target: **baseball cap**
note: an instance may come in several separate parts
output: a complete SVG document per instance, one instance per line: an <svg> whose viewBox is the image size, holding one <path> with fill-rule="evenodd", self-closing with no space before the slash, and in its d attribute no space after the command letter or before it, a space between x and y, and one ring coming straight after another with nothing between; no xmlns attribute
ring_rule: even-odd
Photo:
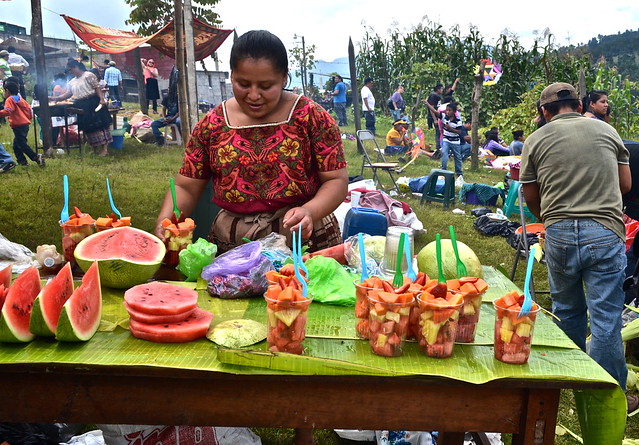
<svg viewBox="0 0 639 445"><path fill-rule="evenodd" d="M110 61L109 64L111 66L115 66L116 64L116 62L114 61Z"/></svg>
<svg viewBox="0 0 639 445"><path fill-rule="evenodd" d="M7 56L9 55L8 51L6 50L1 50L0 53L0 57Z"/></svg>
<svg viewBox="0 0 639 445"><path fill-rule="evenodd" d="M393 122L393 125L410 125L408 124L410 123L403 119L398 119Z"/></svg>
<svg viewBox="0 0 639 445"><path fill-rule="evenodd" d="M579 100L577 92L573 86L567 83L559 82L550 85L543 90L540 97L540 101L539 105L543 106L553 102L567 100Z"/></svg>

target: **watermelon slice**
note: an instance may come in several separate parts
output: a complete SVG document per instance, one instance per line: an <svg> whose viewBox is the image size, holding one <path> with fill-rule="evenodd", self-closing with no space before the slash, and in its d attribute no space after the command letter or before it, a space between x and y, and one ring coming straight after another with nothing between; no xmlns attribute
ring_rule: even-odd
<svg viewBox="0 0 639 445"><path fill-rule="evenodd" d="M35 336L29 331L29 322L34 300L41 290L39 270L32 266L27 269L18 276L10 288L1 312L0 323L0 341L17 343L22 342L30 342Z"/></svg>
<svg viewBox="0 0 639 445"><path fill-rule="evenodd" d="M0 271L0 285L4 285L5 290L9 288L11 283L12 269L12 263L1 270Z"/></svg>
<svg viewBox="0 0 639 445"><path fill-rule="evenodd" d="M62 341L87 341L94 335L98 328L100 323L102 307L102 298L98 263L94 261L94 264L88 269L83 278L80 286L74 290L71 296L67 300L62 307L56 331L56 339Z"/></svg>
<svg viewBox="0 0 639 445"><path fill-rule="evenodd" d="M150 341L164 343L180 343L192 341L206 336L209 327L213 318L213 314L200 308L196 308L192 314L185 320L177 323L151 324L141 323L133 319L130 320L130 330L132 335L137 338Z"/></svg>
<svg viewBox="0 0 639 445"><path fill-rule="evenodd" d="M181 314L191 310L195 309L197 305L198 295L196 291L184 287L166 283L158 282L151 282L132 287L125 292L124 299L130 309L152 315L170 315Z"/></svg>
<svg viewBox="0 0 639 445"><path fill-rule="evenodd" d="M4 284L0 284L0 309L2 309L5 300L8 293L9 288L5 288Z"/></svg>
<svg viewBox="0 0 639 445"><path fill-rule="evenodd" d="M142 323L153 324L159 324L174 323L186 320L194 311L196 308L191 309L183 313L179 313L174 315L156 315L148 314L136 310L131 308L125 300L124 305L131 319L135 320Z"/></svg>
<svg viewBox="0 0 639 445"><path fill-rule="evenodd" d="M71 269L71 265L68 261L54 278L49 281L35 299L29 326L31 332L37 336L54 337L56 332L59 317L63 306L70 297L74 291L73 278Z"/></svg>

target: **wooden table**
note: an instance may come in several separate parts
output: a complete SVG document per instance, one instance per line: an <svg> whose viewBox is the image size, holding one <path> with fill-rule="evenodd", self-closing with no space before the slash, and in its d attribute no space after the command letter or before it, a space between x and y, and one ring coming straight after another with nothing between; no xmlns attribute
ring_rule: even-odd
<svg viewBox="0 0 639 445"><path fill-rule="evenodd" d="M38 340L29 346L0 344L0 392L8 403L0 404L0 419L9 422L42 422L241 426L307 428L385 429L428 431L440 431L439 445L463 444L464 431L513 433L513 445L553 444L560 389L610 389L616 387L609 379L585 381L563 377L545 379L521 377L495 380L480 384L471 384L456 379L422 375L401 376L377 375L306 375L233 365L201 369L167 366L163 357L182 350L153 344L150 353L140 353L144 363L136 365L106 365L100 360L104 351L117 350L125 343L135 343L135 348L149 344L131 338L128 332L116 327L114 332L100 332L86 344L59 344L54 341ZM202 352L198 358L204 365L217 359L215 345L204 340L192 346ZM472 366L472 353L456 349L455 357L432 363L453 367L456 360ZM29 359L43 351L59 357L79 358L77 363ZM579 354L579 360L590 360L578 350L568 350L568 354Z"/></svg>

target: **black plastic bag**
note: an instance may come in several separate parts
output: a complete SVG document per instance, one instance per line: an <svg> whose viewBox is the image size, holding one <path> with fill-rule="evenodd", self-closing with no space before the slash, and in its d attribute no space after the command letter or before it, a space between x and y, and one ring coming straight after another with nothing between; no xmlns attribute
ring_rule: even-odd
<svg viewBox="0 0 639 445"><path fill-rule="evenodd" d="M477 217L479 217L493 212L494 211L487 207L481 207L479 208L475 208L470 210L471 215Z"/></svg>
<svg viewBox="0 0 639 445"><path fill-rule="evenodd" d="M474 222L474 228L484 235L491 236L502 236L506 238L513 234L517 228L521 226L519 223L507 220L502 220L498 221L490 219L488 216L484 215L477 218Z"/></svg>
<svg viewBox="0 0 639 445"><path fill-rule="evenodd" d="M522 234L514 232L508 236L507 241L512 248L516 249L523 248ZM527 241L529 248L535 244L539 243L538 233L533 233L529 232L525 235L527 235Z"/></svg>
<svg viewBox="0 0 639 445"><path fill-rule="evenodd" d="M63 442L66 442L83 429L83 425L79 424L47 423L12 423L4 422L0 424L0 442L7 442L13 445L56 445Z"/></svg>

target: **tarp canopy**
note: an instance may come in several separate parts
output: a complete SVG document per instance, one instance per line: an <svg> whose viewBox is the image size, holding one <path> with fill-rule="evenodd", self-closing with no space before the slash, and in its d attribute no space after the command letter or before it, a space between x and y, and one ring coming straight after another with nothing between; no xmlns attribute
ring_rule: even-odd
<svg viewBox="0 0 639 445"><path fill-rule="evenodd" d="M130 51L146 43L150 44L168 57L175 58L175 38L174 21L170 22L152 36L142 37L132 32L103 27L64 15L61 15L75 34L89 46L99 52L112 54ZM193 18L193 30L195 49L195 60L201 60L213 54L233 30L215 28L199 20Z"/></svg>

